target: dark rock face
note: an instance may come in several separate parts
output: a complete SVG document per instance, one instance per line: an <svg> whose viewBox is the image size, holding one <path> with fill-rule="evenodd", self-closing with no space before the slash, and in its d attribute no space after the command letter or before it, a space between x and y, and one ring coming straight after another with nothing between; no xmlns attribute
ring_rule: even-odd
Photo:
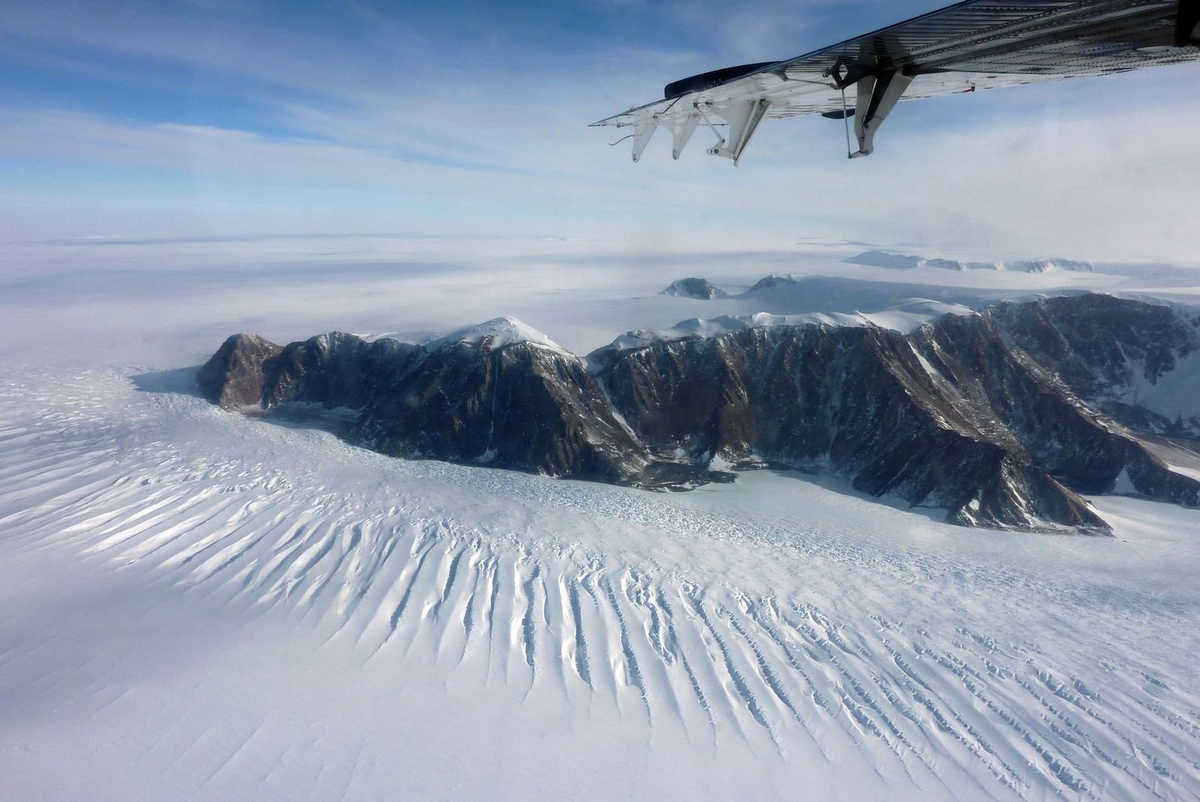
<svg viewBox="0 0 1200 802"><path fill-rule="evenodd" d="M617 407L641 438L660 447L680 449L698 463L717 457L735 464L762 462L799 467L827 467L850 478L856 488L876 496L891 494L916 504L947 509L949 520L965 524L1033 528L1055 525L1100 528L1105 526L1085 502L1037 467L1008 440L987 436L985 422L958 409L959 399L935 386L906 336L881 328L808 325L747 329L716 338L684 340L631 351L611 361L601 374Z"/></svg>
<svg viewBox="0 0 1200 802"><path fill-rule="evenodd" d="M709 300L729 297L726 292L717 288L705 279L693 277L677 280L659 293L663 295L684 297L702 300Z"/></svg>
<svg viewBox="0 0 1200 802"><path fill-rule="evenodd" d="M963 525L1036 530L1103 532L1108 528L1079 494L1132 488L1145 496L1190 505L1200 504L1200 483L1171 469L1139 438L1161 432L1162 416L1129 401L1128 388L1178 380L1176 369L1200 344L1200 323L1166 307L1091 295L999 306L983 314L945 317L909 335L872 326L791 325L737 329L721 335L600 349L584 361L547 343L485 337L424 347L388 340L368 341L336 332L282 348L249 334L231 337L197 376L207 397L225 407L310 402L359 410L349 439L383 453L490 465L636 486L681 488L732 477L710 468L774 465L833 470L864 492L945 510L949 521Z"/></svg>
<svg viewBox="0 0 1200 802"><path fill-rule="evenodd" d="M1081 402L1071 391L1055 380L1051 366L1034 355L1051 344L1044 338L1033 341L1022 326L1003 326L1004 316L1012 311L1008 304L989 314L975 317L947 317L914 336L919 348L941 376L967 398L987 399L981 413L997 421L1034 463L1081 493L1101 493L1110 491L1124 470L1137 491L1146 495L1194 505L1200 500L1198 483L1174 473L1129 432ZM1014 349L1010 343L1019 338L1042 347L1029 350ZM1066 298L1077 302L1057 308L1075 311L1092 301ZM1151 306L1144 314L1152 321L1168 308ZM1137 339L1126 334L1121 338L1132 351ZM1043 302L1022 305L1031 308Z"/></svg>
<svg viewBox="0 0 1200 802"><path fill-rule="evenodd" d="M260 403L265 380L264 367L283 351L280 347L260 337L243 333L230 336L216 353L198 372L197 381L201 390L209 400L227 410Z"/></svg>
<svg viewBox="0 0 1200 802"><path fill-rule="evenodd" d="M209 399L229 409L257 404L266 409L297 401L360 411L348 439L380 452L398 456L492 465L546 474L653 488L681 489L728 478L699 467L654 461L646 448L616 418L601 387L576 356L527 341L494 348L492 341L449 343L429 353L425 347L384 339L368 343L355 335L333 332L282 347L257 337L242 334L230 338L198 374L198 381Z"/></svg>
<svg viewBox="0 0 1200 802"><path fill-rule="evenodd" d="M639 476L651 461L646 450L616 419L597 382L577 358L524 341L491 352L485 345L449 344L432 353L401 382L374 399L363 412L357 428L361 441L384 453L408 457L426 457L515 468L556 476L566 476L625 484L643 484Z"/></svg>
<svg viewBox="0 0 1200 802"><path fill-rule="evenodd" d="M424 348L390 339L382 339L369 343L356 336L339 332L332 332L288 345L268 367L265 377L261 401L264 407L273 407L293 401L319 403L327 407L361 408L374 396L392 387L424 357Z"/></svg>
<svg viewBox="0 0 1200 802"><path fill-rule="evenodd" d="M1076 297L1052 298L1031 303L999 305L989 313L1002 337L1015 349L1021 351L1080 398L1137 431L1200 438L1200 398L1192 408L1192 414L1167 417L1133 401L1136 386L1154 387L1179 368L1181 360L1200 351L1200 317L1189 318L1168 307L1132 302L1105 295L1095 294Z"/></svg>

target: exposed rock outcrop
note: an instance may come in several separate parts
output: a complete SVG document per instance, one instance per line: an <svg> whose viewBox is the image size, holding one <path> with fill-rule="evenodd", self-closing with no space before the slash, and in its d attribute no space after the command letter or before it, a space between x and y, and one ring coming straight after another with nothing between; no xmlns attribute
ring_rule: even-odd
<svg viewBox="0 0 1200 802"><path fill-rule="evenodd" d="M228 409L258 404L267 409L292 402L305 402L360 411L348 438L387 455L492 465L547 474L645 487L679 489L733 477L695 466L656 460L616 417L604 391L580 359L519 322L503 318L452 335L427 347L385 339L369 342L350 334L333 332L282 347L250 335L232 336L201 370L197 378L208 398Z"/></svg>
<svg viewBox="0 0 1200 802"><path fill-rule="evenodd" d="M1003 303L988 312L999 333L1013 349L1026 355L1042 367L1045 375L1062 383L1071 393L1137 431L1200 438L1200 313L1186 314L1167 306L1139 303L1098 293L1081 296L1051 298L1029 303Z"/></svg>
<svg viewBox="0 0 1200 802"><path fill-rule="evenodd" d="M197 381L201 390L210 401L227 410L261 403L266 377L265 372L283 349L259 336L241 333L230 336L197 374Z"/></svg>
<svg viewBox="0 0 1200 802"><path fill-rule="evenodd" d="M356 336L340 332L332 332L287 345L265 370L261 401L264 407L272 407L294 401L316 403L329 407L362 408L373 398L393 388L426 355L423 347L385 338L368 343Z"/></svg>
<svg viewBox="0 0 1200 802"><path fill-rule="evenodd" d="M947 315L907 335L866 322L681 327L669 338L625 335L582 360L518 321L500 318L424 346L331 333L282 348L250 334L231 336L197 377L207 397L227 408L309 402L358 410L349 439L387 454L490 465L637 486L682 488L731 476L718 468L775 465L832 470L864 492L946 510L947 520L969 526L1102 532L1108 527L1079 494L1127 490L1180 504L1200 504L1200 482L1171 469L1139 438L1161 431L1166 415L1138 403L1148 387L1184 406L1175 417L1176 433L1192 437L1200 400L1162 390L1192 380L1190 357L1200 351L1200 321L1165 307L1101 296L1081 296L999 306L982 314Z"/></svg>
<svg viewBox="0 0 1200 802"><path fill-rule="evenodd" d="M428 356L391 389L375 396L363 412L356 430L361 441L384 453L407 457L423 457L517 468L555 476L583 478L625 484L644 484L640 476L652 462L646 449L617 421L598 384L577 357L526 341L493 350L485 344L455 343L442 346ZM688 470L700 476L704 471Z"/></svg>
<svg viewBox="0 0 1200 802"><path fill-rule="evenodd" d="M678 449L696 463L719 462L743 466L761 463L808 468L827 468L850 478L856 488L876 496L893 495L915 504L946 509L950 520L962 523L1023 528L1105 527L1084 501L1041 470L1007 438L988 435L989 422L958 408L963 399L941 391L905 335L876 327L805 326L746 329L716 338L678 341L622 353L601 373L615 404L640 438L661 448Z"/></svg>

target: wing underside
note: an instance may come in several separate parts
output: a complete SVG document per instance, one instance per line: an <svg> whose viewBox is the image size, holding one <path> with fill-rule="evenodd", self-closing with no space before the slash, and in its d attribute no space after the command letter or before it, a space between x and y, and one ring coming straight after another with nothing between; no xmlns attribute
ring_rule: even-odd
<svg viewBox="0 0 1200 802"><path fill-rule="evenodd" d="M715 82L703 81L690 88L687 80L668 85L668 97L592 124L633 128L635 162L651 136L659 126L671 132L675 159L698 127L712 127L719 143L707 152L737 160L760 120L818 113L833 117L854 116L860 156L872 152L874 132L897 102L1080 76L1106 75L1144 67L1194 60L1199 57L1200 0L967 0L932 13L785 61L754 65L736 77Z"/></svg>

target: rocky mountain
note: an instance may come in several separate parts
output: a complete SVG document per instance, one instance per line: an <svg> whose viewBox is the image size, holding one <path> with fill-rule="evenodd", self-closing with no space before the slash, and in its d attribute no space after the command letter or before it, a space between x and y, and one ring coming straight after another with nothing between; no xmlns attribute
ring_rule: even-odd
<svg viewBox="0 0 1200 802"><path fill-rule="evenodd" d="M690 455L691 460L744 467L759 464L830 470L850 478L855 488L877 496L889 494L919 505L944 508L955 523L1044 529L1054 524L1101 529L1103 525L1083 500L1049 476L1011 444L987 433L980 417L955 408L963 399L944 397L906 336L874 326L847 327L805 326L746 329L716 338L679 341L617 354L601 374L615 404L633 429L646 441Z"/></svg>
<svg viewBox="0 0 1200 802"><path fill-rule="evenodd" d="M1080 399L1137 431L1200 439L1200 313L1183 314L1165 306L1132 303L1098 293L1078 298L1052 298L1034 303L998 305L989 315L1010 345L1038 362Z"/></svg>
<svg viewBox="0 0 1200 802"><path fill-rule="evenodd" d="M448 336L422 347L385 338L371 342L338 331L281 347L253 335L240 334L230 337L197 376L202 391L215 403L230 409L257 403L267 409L292 402L308 402L360 411L348 439L387 455L493 465L546 474L646 487L683 488L732 478L690 465L656 460L616 416L597 380L585 369L583 361L517 320L501 318Z"/></svg>
<svg viewBox="0 0 1200 802"><path fill-rule="evenodd" d="M258 337L238 334L226 341L197 377L209 398L225 407L309 402L358 410L350 440L383 453L490 465L636 486L682 488L732 477L727 471L771 465L836 472L861 491L945 511L947 520L969 526L1104 533L1108 527L1078 493L1103 493L1118 488L1185 505L1200 504L1200 482L1167 466L1150 435L1198 436L1200 394L1185 391L1199 380L1200 320L1167 307L1094 295L1000 305L984 313L948 314L907 334L858 318L815 318L795 322L768 315L682 325L664 337L652 332L630 332L582 360L518 321L499 319L422 346L332 333L282 348Z"/></svg>
<svg viewBox="0 0 1200 802"><path fill-rule="evenodd" d="M702 300L709 300L729 297L727 293L711 284L707 279L691 277L677 280L660 292L660 295L683 297Z"/></svg>
<svg viewBox="0 0 1200 802"><path fill-rule="evenodd" d="M213 402L228 410L258 404L263 401L268 371L272 370L274 362L284 349L279 346L255 335L237 334L228 338L209 361L197 373L197 382L202 392Z"/></svg>
<svg viewBox="0 0 1200 802"><path fill-rule="evenodd" d="M1092 272L1093 268L1089 262L1059 258L1018 260L1006 262L963 261L943 258L927 258L915 255L909 255L880 250L869 250L845 259L845 263L894 269L910 269L920 267L929 267L959 271L972 270L990 270L1035 273L1058 271Z"/></svg>

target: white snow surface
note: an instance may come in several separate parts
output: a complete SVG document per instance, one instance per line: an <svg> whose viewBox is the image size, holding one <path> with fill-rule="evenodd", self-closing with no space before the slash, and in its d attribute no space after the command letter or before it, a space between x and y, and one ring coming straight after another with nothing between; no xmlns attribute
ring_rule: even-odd
<svg viewBox="0 0 1200 802"><path fill-rule="evenodd" d="M665 495L431 462L401 462L341 444L330 435L226 413L185 392L185 376L97 369L70 376L31 375L2 381L0 595L6 615L0 642L1 775L11 798L286 798L617 796L787 797L798 786L819 798L1187 798L1195 794L1200 745L1196 719L1200 541L1195 512L1131 499L1097 499L1118 540L1037 536L960 529L859 496L836 481L766 472L688 494Z"/></svg>
<svg viewBox="0 0 1200 802"><path fill-rule="evenodd" d="M665 494L372 454L294 420L225 413L194 394L194 370L232 331L254 331L282 343L332 329L403 332L408 339L516 311L580 354L626 329L667 329L691 301L648 295L685 271L673 262L623 271L598 258L449 269L413 264L213 266L155 270L49 268L0 272L0 418L0 795L7 799L211 800L435 798L1198 799L1200 786L1200 513L1127 496L1092 499L1117 537L1083 538L969 530L863 496L834 478L762 471L688 493ZM958 293L1112 286L1115 275L1006 276L1001 284L937 270ZM747 287L786 258L746 255L736 270L702 269L723 285ZM846 269L834 256L785 255L815 274ZM885 295L902 291L865 267L855 277ZM716 313L750 314L745 300L723 299ZM1136 276L1139 291L1154 290L1156 273ZM1174 281L1173 295L1193 297L1192 283Z"/></svg>

